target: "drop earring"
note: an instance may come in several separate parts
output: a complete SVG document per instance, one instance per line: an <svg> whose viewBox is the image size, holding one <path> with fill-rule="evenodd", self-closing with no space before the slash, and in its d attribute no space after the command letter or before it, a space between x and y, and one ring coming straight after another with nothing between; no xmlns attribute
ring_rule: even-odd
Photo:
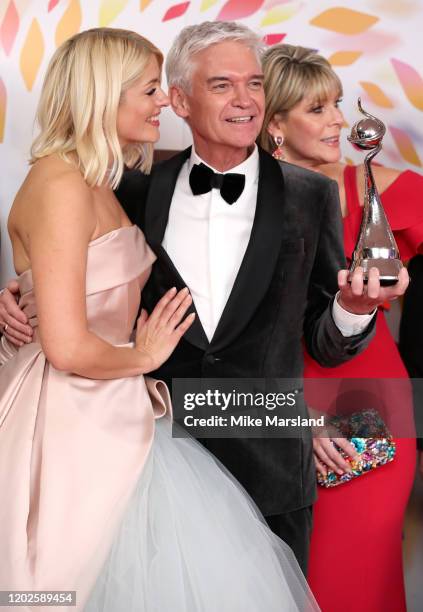
<svg viewBox="0 0 423 612"><path fill-rule="evenodd" d="M283 136L279 135L274 137L274 141L276 145L276 149L273 151L272 155L276 160L281 161L285 159L285 157L282 146L284 142L284 140Z"/></svg>

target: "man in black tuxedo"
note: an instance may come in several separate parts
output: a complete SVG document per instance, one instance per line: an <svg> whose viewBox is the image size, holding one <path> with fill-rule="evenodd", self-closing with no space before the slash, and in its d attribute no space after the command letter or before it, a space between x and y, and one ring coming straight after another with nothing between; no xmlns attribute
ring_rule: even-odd
<svg viewBox="0 0 423 612"><path fill-rule="evenodd" d="M372 332L371 310L388 296L375 275L364 294L360 271L349 287L345 271L340 274L338 303L333 300L337 287L337 271L345 267L337 184L319 174L277 161L254 145L262 123L264 108L263 80L257 50L260 42L250 30L233 23L206 23L184 29L177 38L167 58L166 65L172 109L189 124L195 145L169 160L155 165L148 183L135 172L128 173L117 194L130 217L142 228L158 259L142 298L150 309L170 286L189 287L198 316L166 364L154 374L171 385L172 378L301 378L303 369L302 336L311 355L322 365L335 366L362 351ZM315 499L315 474L310 437L299 439L209 439L203 442L240 481L255 500L274 531L292 547L302 567L306 568L311 521L311 507ZM403 285L388 290L389 295L404 292L407 280Z"/></svg>
<svg viewBox="0 0 423 612"><path fill-rule="evenodd" d="M262 124L265 106L258 37L246 27L234 23L210 22L183 29L168 55L167 70L172 107L177 115L186 121L192 132L194 147L155 167L148 178L135 171L128 172L116 193L132 221L141 227L158 258L142 299L149 310L169 287L189 287L198 316L166 364L154 374L171 385L172 378L301 378L303 370L303 336L310 354L322 365L333 366L351 358L365 347L373 331L372 312L377 305L404 292L407 284L406 270L395 288L380 289L377 273L373 271L366 289L359 269L350 285L346 282L345 266L337 185L322 175L277 161L254 144ZM311 439L307 432L302 438L278 439L210 439L204 443L248 490L274 530L290 545L305 571L311 525L311 507L315 499L315 476ZM7 323L9 336L16 321L11 314L13 301L8 290L0 299L0 325Z"/></svg>

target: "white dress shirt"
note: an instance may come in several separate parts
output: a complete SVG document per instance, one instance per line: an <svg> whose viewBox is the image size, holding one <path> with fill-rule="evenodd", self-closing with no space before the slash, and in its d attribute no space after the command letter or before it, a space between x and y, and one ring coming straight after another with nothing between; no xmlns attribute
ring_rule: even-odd
<svg viewBox="0 0 423 612"><path fill-rule="evenodd" d="M259 167L259 159L257 146L244 162L227 172L245 174L245 186L240 198L231 206L222 198L218 189L213 189L205 194L194 196L189 185L189 175L193 165L203 163L208 166L196 153L193 147L190 158L183 165L177 180L170 208L168 222L162 244L190 290L200 320L209 342L213 336L232 289L249 241L254 219L257 199ZM355 315L344 310L335 300L333 310L333 316L336 324L344 336L357 334L364 330L373 315Z"/></svg>

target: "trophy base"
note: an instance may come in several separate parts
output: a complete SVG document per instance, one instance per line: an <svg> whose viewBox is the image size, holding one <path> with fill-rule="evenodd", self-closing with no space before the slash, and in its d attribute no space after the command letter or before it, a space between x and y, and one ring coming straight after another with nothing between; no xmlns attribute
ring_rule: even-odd
<svg viewBox="0 0 423 612"><path fill-rule="evenodd" d="M351 276L356 267L362 267L364 272L363 282L367 285L368 279L368 273L371 267L376 267L379 271L379 280L381 286L392 286L398 282L398 275L403 265L401 260L392 258L393 259L366 259L354 261L350 268L348 278L348 282L351 282Z"/></svg>

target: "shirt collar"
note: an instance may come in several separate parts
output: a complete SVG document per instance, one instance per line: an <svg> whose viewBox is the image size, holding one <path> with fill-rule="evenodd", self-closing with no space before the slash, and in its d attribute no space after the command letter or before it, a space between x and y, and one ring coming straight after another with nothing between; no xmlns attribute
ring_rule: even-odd
<svg viewBox="0 0 423 612"><path fill-rule="evenodd" d="M258 180L259 168L259 161L258 148L256 144L254 144L254 148L248 158L238 165L222 173L224 174L229 173L239 173L245 175L246 186L253 183ZM196 152L193 145L189 159L188 170L190 172L193 165L202 163L211 168L214 172L221 173L203 160L201 158Z"/></svg>

